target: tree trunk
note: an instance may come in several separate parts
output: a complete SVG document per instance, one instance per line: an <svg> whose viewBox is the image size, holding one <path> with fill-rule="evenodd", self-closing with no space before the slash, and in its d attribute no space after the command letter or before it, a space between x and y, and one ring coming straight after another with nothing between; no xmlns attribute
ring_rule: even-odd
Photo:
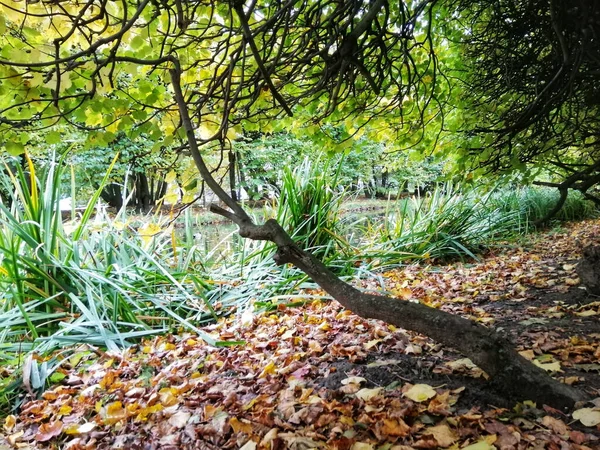
<svg viewBox="0 0 600 450"><path fill-rule="evenodd" d="M600 295L600 246L588 246L583 251L583 256L576 268L577 273L583 285L585 286L589 293L596 295Z"/></svg>
<svg viewBox="0 0 600 450"><path fill-rule="evenodd" d="M111 207L116 209L117 211L121 209L123 205L123 198L122 194L121 185L114 183L110 183L105 186L100 194L102 199Z"/></svg>
<svg viewBox="0 0 600 450"><path fill-rule="evenodd" d="M560 195L559 199L553 208L542 218L535 221L534 226L540 226L545 224L557 214L562 208L567 199L568 195L568 188L560 186L558 187Z"/></svg>
<svg viewBox="0 0 600 450"><path fill-rule="evenodd" d="M379 319L402 328L422 333L447 346L457 349L490 375L496 387L500 388L508 400L532 400L540 404L546 404L559 408L571 408L576 401L583 399L583 395L578 391L551 378L546 372L527 361L515 351L511 344L492 329L452 314L423 305L400 300L394 298L363 293L341 280L311 254L301 250L279 224L272 219L257 227L243 208L228 195L212 176L200 153L181 86L181 69L178 61L174 59L170 74L176 100L192 156L202 178L211 189L230 210L212 204L210 210L235 222L239 227L239 233L242 237L273 242L277 248L275 259L278 264L290 263L302 270L344 306L362 317Z"/></svg>

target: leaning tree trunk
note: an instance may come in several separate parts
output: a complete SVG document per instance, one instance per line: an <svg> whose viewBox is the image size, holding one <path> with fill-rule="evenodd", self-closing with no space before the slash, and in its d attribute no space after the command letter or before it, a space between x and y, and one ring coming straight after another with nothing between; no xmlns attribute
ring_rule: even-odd
<svg viewBox="0 0 600 450"><path fill-rule="evenodd" d="M591 294L600 295L600 246L590 246L583 249L583 256L579 262L576 269L578 275L582 283Z"/></svg>
<svg viewBox="0 0 600 450"><path fill-rule="evenodd" d="M379 319L402 328L422 333L447 346L457 349L488 373L497 387L501 389L508 400L530 400L560 408L569 408L584 397L580 392L551 378L546 372L532 364L517 353L511 344L492 329L455 315L423 305L394 298L363 293L341 280L315 257L299 248L281 226L272 219L261 225L256 225L242 207L230 197L212 176L200 153L180 82L181 70L178 60L174 60L170 73L175 95L192 157L204 181L230 210L225 209L213 204L210 210L231 220L239 226L239 232L242 237L273 242L277 248L275 259L278 264L291 263L303 271L345 307L363 317Z"/></svg>

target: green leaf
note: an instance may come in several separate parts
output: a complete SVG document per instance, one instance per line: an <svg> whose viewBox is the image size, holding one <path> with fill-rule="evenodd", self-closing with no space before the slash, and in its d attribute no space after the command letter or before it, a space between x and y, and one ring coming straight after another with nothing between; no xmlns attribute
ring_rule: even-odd
<svg viewBox="0 0 600 450"><path fill-rule="evenodd" d="M45 140L47 144L51 144L50 145L59 143L61 140L61 135L60 133L56 131L52 131L45 136Z"/></svg>
<svg viewBox="0 0 600 450"><path fill-rule="evenodd" d="M145 44L145 40L140 36L135 36L131 41L130 43L130 47L135 50L139 48Z"/></svg>
<svg viewBox="0 0 600 450"><path fill-rule="evenodd" d="M4 144L4 146L6 150L9 154L13 156L17 156L24 153L25 149L24 145L18 142L8 142Z"/></svg>

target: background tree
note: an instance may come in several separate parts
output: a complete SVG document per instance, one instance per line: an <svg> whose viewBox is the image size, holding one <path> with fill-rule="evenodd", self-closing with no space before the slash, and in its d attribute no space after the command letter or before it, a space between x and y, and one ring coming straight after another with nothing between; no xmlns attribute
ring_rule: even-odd
<svg viewBox="0 0 600 450"><path fill-rule="evenodd" d="M8 152L21 153L31 133L65 121L89 132L89 141L98 144L111 142L120 130L132 139L143 134L158 142L164 139L178 140L190 153L202 178L228 209L213 204L212 210L238 224L241 237L272 242L277 246L276 262L295 264L347 308L364 317L375 318L425 334L464 353L489 374L509 398L531 399L561 407L570 406L582 396L574 389L555 380L520 356L508 342L493 330L463 318L427 306L361 292L338 278L316 258L299 248L275 220L258 225L212 176L200 146L213 142L222 145L244 129L299 127L294 118L272 122L283 113L290 117L301 107L317 129L327 117L334 127L351 119L354 132L368 126L394 134L405 124L408 135L418 134L418 125L432 121L439 104L440 80L433 32L434 18L447 17L434 0L419 2L368 1L257 3L166 0L162 2L123 0L119 3L98 1L24 4L10 0L1 0L4 33L0 39L0 75L4 80L0 94L0 135Z"/></svg>
<svg viewBox="0 0 600 450"><path fill-rule="evenodd" d="M563 205L570 189L577 189L599 205L600 201L594 190L600 179L600 90L598 82L600 71L600 4L593 0L579 0L568 2L549 0L514 1L460 0L453 4L461 19L450 24L449 38L463 45L465 59L454 60L459 76L466 84L463 97L457 105L470 131L462 162L464 166L497 173L519 172L526 180L558 188L561 194L559 202L542 222L553 216Z"/></svg>

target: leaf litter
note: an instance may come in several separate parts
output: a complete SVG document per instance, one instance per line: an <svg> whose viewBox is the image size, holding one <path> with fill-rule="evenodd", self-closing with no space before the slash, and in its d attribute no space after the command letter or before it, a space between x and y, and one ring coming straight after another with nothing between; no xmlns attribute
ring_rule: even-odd
<svg viewBox="0 0 600 450"><path fill-rule="evenodd" d="M595 400L581 405L570 415L528 401L508 406L484 373L467 358L424 337L378 321L361 319L333 301L317 301L294 309L281 305L274 311L241 320L232 316L204 329L219 340L243 341L247 344L223 348L209 347L192 334L169 335L142 342L120 354L87 352L62 365L63 381L23 405L19 413L4 418L0 449L44 449L288 449L397 450L446 448L475 450L542 449L600 449L600 324L600 302L580 288L575 269L583 245L599 241L600 221L586 221L534 236L528 246L508 247L471 264L459 263L443 266L412 265L383 274L387 292L404 301L416 300L494 327L511 339L521 354L566 383L579 387ZM356 285L369 290L379 289L374 282L361 279Z"/></svg>

